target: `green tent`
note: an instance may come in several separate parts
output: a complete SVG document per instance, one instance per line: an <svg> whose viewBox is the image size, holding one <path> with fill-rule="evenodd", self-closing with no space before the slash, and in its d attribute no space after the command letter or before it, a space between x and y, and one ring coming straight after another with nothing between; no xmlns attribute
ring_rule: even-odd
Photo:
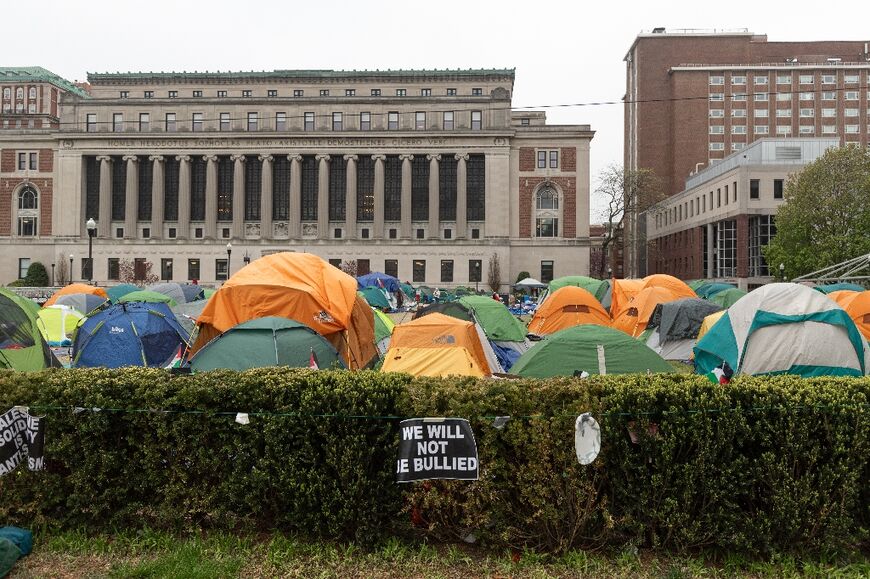
<svg viewBox="0 0 870 579"><path fill-rule="evenodd" d="M106 288L106 293L112 303L117 303L124 296L132 292L139 291L141 288L131 284L120 284L112 287Z"/></svg>
<svg viewBox="0 0 870 579"><path fill-rule="evenodd" d="M714 294L707 300L712 303L716 304L726 309L730 307L741 298L748 293L744 291L736 288L731 288Z"/></svg>
<svg viewBox="0 0 870 579"><path fill-rule="evenodd" d="M146 290L137 290L124 295L117 301L120 303L140 302L155 303L166 303L171 307L177 305L177 302L170 297L157 292Z"/></svg>
<svg viewBox="0 0 870 579"><path fill-rule="evenodd" d="M309 367L313 352L319 368L345 368L337 351L327 340L305 325L295 321L278 317L265 317L253 319L233 327L218 336L204 346L190 361L191 371L198 372L219 369L244 370L254 368L276 366Z"/></svg>
<svg viewBox="0 0 870 579"><path fill-rule="evenodd" d="M5 294L17 304L34 316L38 316L39 311L42 309L40 305L31 299L21 296L12 291L9 291Z"/></svg>
<svg viewBox="0 0 870 579"><path fill-rule="evenodd" d="M527 329L508 309L503 303L486 296L473 296L463 296L457 302L471 310L489 340L497 341L524 342L526 337Z"/></svg>
<svg viewBox="0 0 870 579"><path fill-rule="evenodd" d="M729 290L730 289L736 289L736 287L732 284L720 282L712 282L710 283L704 283L692 288L696 293L699 298L705 299L709 299L714 295L720 292Z"/></svg>
<svg viewBox="0 0 870 579"><path fill-rule="evenodd" d="M697 279L695 280L688 280L685 282L692 290L697 292L697 288L708 284L713 283L706 279Z"/></svg>
<svg viewBox="0 0 870 579"><path fill-rule="evenodd" d="M658 372L669 372L673 370L665 360L642 342L618 330L603 326L586 324L572 327L548 335L521 356L511 369L511 373L526 377L545 378L555 376L572 376L576 373L584 371L590 374L616 374Z"/></svg>
<svg viewBox="0 0 870 579"><path fill-rule="evenodd" d="M406 297L412 300L414 299L416 294L414 288L410 284L404 283L400 283L400 287L402 292L404 293Z"/></svg>
<svg viewBox="0 0 870 579"><path fill-rule="evenodd" d="M548 291L552 293L563 287L570 286L580 287L586 290L594 296L601 302L605 295L609 286L609 281L597 279L585 276L576 275L574 276L568 276L557 278L551 281L548 286Z"/></svg>
<svg viewBox="0 0 870 579"><path fill-rule="evenodd" d="M867 289L859 284L844 282L839 283L829 284L822 284L815 286L815 289L825 294L829 294L835 291L849 290L858 292L862 292Z"/></svg>
<svg viewBox="0 0 870 579"><path fill-rule="evenodd" d="M371 307L379 309L390 309L390 305L387 297L384 291L376 287L368 287L358 291L358 294L362 296Z"/></svg>
<svg viewBox="0 0 870 579"><path fill-rule="evenodd" d="M372 308L374 315L375 337L376 345L381 356L385 354L389 346L390 339L395 325L393 321L384 313L376 308Z"/></svg>
<svg viewBox="0 0 870 579"><path fill-rule="evenodd" d="M20 305L16 295L0 287L0 368L24 371L33 371L51 367L59 367L60 365L46 344L38 328L36 316L28 309Z"/></svg>

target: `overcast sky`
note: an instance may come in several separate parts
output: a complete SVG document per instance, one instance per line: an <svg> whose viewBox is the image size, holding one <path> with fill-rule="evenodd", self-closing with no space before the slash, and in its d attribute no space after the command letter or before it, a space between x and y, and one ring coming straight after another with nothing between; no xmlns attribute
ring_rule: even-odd
<svg viewBox="0 0 870 579"><path fill-rule="evenodd" d="M43 0L43 2L4 2L2 19L7 23L0 34L0 66L42 66L70 80L84 80L87 72L124 71L215 70L442 68L516 68L513 105L519 107L621 100L625 90L624 64L622 60L638 32L660 26L671 28L746 28L774 40L870 40L867 2L837 2L832 12L819 11L820 2L776 2L739 0L723 3L676 1L617 2L605 0L552 2L500 0L378 1L333 0L328 2L273 1L123 0ZM591 154L592 188L596 174L610 163L622 163L623 121L621 105L559 107L546 110L549 124L588 124L596 131Z"/></svg>

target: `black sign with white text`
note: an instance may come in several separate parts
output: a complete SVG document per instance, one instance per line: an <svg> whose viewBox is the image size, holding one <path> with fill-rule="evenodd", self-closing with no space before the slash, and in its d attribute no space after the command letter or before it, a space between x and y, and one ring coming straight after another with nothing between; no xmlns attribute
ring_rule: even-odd
<svg viewBox="0 0 870 579"><path fill-rule="evenodd" d="M45 433L45 423L44 418L30 416L25 408L14 407L0 416L0 477L12 471L24 461L31 471L42 470L44 463L43 457Z"/></svg>
<svg viewBox="0 0 870 579"><path fill-rule="evenodd" d="M396 476L399 483L435 479L478 480L478 458L476 444L472 430L467 420L455 418L415 418L404 420L400 423L400 438Z"/></svg>

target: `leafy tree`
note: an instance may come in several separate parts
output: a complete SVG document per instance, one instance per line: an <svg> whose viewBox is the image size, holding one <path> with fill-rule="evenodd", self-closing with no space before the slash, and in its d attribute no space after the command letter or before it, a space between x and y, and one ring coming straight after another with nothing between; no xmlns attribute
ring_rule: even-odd
<svg viewBox="0 0 870 579"><path fill-rule="evenodd" d="M517 283L524 279L531 277L531 274L527 271L521 271L518 275L515 281L515 283Z"/></svg>
<svg viewBox="0 0 870 579"><path fill-rule="evenodd" d="M488 270L488 285L493 292L498 292L501 286L501 273L499 257L497 253L493 253L493 254L489 261Z"/></svg>
<svg viewBox="0 0 870 579"><path fill-rule="evenodd" d="M784 202L779 208L776 215L777 234L764 249L764 255L773 272L777 272L779 263L785 264L785 276L791 278L809 273L870 252L870 186L870 150L855 146L828 149L824 155L789 178L784 189Z"/></svg>
<svg viewBox="0 0 870 579"><path fill-rule="evenodd" d="M631 261L631 247L639 248L646 244L646 236L641 227L636 226L638 214L652 209L666 197L662 182L651 169L628 170L618 164L612 164L604 169L598 176L598 185L593 193L604 208L598 212L605 225L605 232L601 247L602 256L610 256L612 246L622 235L627 249L626 258ZM600 278L604 277L608 259L602 258L596 265L598 270L590 273ZM637 276L636 263L627 263L628 275Z"/></svg>
<svg viewBox="0 0 870 579"><path fill-rule="evenodd" d="M26 276L24 279L25 285L29 287L47 287L50 282L48 274L44 265L40 262L35 262L30 264L27 271Z"/></svg>

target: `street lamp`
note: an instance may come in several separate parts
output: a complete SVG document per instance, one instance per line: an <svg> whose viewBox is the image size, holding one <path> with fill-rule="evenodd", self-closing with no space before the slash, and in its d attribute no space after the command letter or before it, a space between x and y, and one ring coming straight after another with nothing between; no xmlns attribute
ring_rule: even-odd
<svg viewBox="0 0 870 579"><path fill-rule="evenodd" d="M226 246L227 260L227 272L226 274L228 280L230 276L230 268L231 260L232 246L230 242L228 242Z"/></svg>
<svg viewBox="0 0 870 579"><path fill-rule="evenodd" d="M56 265L57 264L53 263L51 265L52 270L51 277L51 287L54 287L55 273L55 269Z"/></svg>
<svg viewBox="0 0 870 579"><path fill-rule="evenodd" d="M780 263L779 266L780 279L783 281L785 280L784 275L784 270L785 268L784 263Z"/></svg>
<svg viewBox="0 0 870 579"><path fill-rule="evenodd" d="M72 283L73 277L73 263L74 255L72 252L69 256L70 267L69 270L69 283Z"/></svg>
<svg viewBox="0 0 870 579"><path fill-rule="evenodd" d="M86 227L88 234L89 245L88 248L88 282L92 282L93 278L93 270L92 253L93 239L96 234L96 221L90 217L86 223Z"/></svg>
<svg viewBox="0 0 870 579"><path fill-rule="evenodd" d="M243 261L246 267L249 263L250 263L251 259L249 255L247 250L246 249L243 259Z"/></svg>
<svg viewBox="0 0 870 579"><path fill-rule="evenodd" d="M611 278L612 278L612 267L608 265L607 270L607 275L608 279Z"/></svg>

